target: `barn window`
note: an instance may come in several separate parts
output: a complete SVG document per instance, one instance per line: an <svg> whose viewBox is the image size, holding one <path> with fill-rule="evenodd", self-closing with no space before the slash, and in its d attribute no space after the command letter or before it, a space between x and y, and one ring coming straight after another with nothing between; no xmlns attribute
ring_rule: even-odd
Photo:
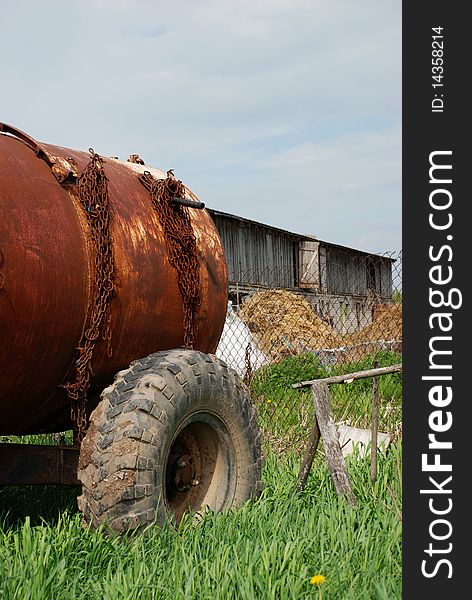
<svg viewBox="0 0 472 600"><path fill-rule="evenodd" d="M361 304L360 302L356 302L355 305L356 312L356 316L357 328L359 328L361 324Z"/></svg>
<svg viewBox="0 0 472 600"><path fill-rule="evenodd" d="M376 280L376 271L375 264L372 258L368 257L366 264L367 274L367 285L368 289L371 289L375 291L377 289Z"/></svg>

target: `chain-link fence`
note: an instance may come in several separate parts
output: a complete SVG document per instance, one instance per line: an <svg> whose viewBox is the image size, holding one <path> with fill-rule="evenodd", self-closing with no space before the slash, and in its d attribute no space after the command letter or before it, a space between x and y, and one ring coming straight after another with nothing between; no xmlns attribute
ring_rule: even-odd
<svg viewBox="0 0 472 600"><path fill-rule="evenodd" d="M314 411L310 389L293 389L291 384L300 382L400 363L402 350L402 252L385 255L354 255L347 261L326 260L321 269L311 271L313 279L281 273L279 269L261 269L257 271L230 273L229 305L224 331L216 354L239 372L250 386L253 400L257 407L265 439L275 450L302 450L313 421ZM349 384L330 386L335 421L353 427L370 428L372 397L372 379L362 379ZM379 430L397 436L401 434L402 373L392 373L379 378ZM298 281L299 287L279 285L284 281Z"/></svg>

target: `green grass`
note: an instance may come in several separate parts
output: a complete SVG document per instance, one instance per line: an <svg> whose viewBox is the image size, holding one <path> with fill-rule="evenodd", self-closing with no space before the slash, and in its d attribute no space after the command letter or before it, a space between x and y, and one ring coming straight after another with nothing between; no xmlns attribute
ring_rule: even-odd
<svg viewBox="0 0 472 600"><path fill-rule="evenodd" d="M71 497L43 494L44 507L30 505L26 496L16 496L14 512L0 519L0 598L30 600L92 599L119 600L180 598L221 600L318 598L318 592L308 583L311 576L321 574L327 578L322 590L324 600L340 599L351 600L369 599L390 600L401 598L401 447L398 442L379 458L379 477L374 486L369 480L369 461L352 458L348 464L359 507L351 510L343 499L336 496L328 471L321 460L317 460L303 494L293 494L300 463L292 454L282 459L270 453L264 471L265 489L260 500L248 503L239 511L219 515L207 514L198 523L189 515L177 529L152 527L141 537L112 537L83 528L81 515L75 512ZM40 512L44 521L36 526L27 515ZM8 507L4 490L0 495L0 512Z"/></svg>
<svg viewBox="0 0 472 600"><path fill-rule="evenodd" d="M72 445L73 441L73 430L61 432L60 433L36 434L21 436L10 435L8 436L0 436L0 443L16 443L42 445Z"/></svg>
<svg viewBox="0 0 472 600"><path fill-rule="evenodd" d="M370 354L358 361L336 365L323 365L315 355L309 354L288 357L275 364L259 369L255 374L251 384L252 397L257 407L261 427L273 447L285 451L302 446L308 435L314 416L313 402L310 388L294 389L290 386L294 383L369 369L376 363L380 367L400 363L403 356L398 352L382 351ZM330 386L334 417L337 422L343 421L352 426L369 428L371 420L372 392L372 378L367 378L348 384L335 384ZM379 430L397 435L401 431L402 411L402 373L394 373L379 377Z"/></svg>

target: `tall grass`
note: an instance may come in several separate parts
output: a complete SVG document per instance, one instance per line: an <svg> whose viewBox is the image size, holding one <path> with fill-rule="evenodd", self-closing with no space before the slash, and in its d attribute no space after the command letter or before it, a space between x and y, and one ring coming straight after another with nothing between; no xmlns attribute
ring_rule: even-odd
<svg viewBox="0 0 472 600"><path fill-rule="evenodd" d="M30 600L92 599L121 600L147 599L278 600L318 597L309 580L313 574L323 574L327 580L323 587L323 599L369 599L392 600L401 596L401 445L395 443L379 459L379 478L373 486L369 480L369 462L353 457L347 464L358 500L358 508L352 510L343 499L336 496L328 471L323 463L316 463L302 495L293 493L300 464L293 455L280 459L269 453L264 471L265 489L260 500L248 503L240 510L219 515L207 513L199 521L190 515L185 518L178 529L151 527L144 536L114 537L82 528L82 518L68 502L55 506L60 517L51 517L50 507L44 506L45 521L33 526L27 501L24 497L16 508L15 518L4 516L0 525L0 598ZM0 510L7 507L0 501Z"/></svg>

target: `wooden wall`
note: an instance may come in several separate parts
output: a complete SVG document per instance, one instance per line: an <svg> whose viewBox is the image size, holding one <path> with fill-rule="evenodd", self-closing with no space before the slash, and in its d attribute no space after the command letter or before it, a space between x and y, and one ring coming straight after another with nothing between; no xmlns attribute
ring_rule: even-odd
<svg viewBox="0 0 472 600"><path fill-rule="evenodd" d="M292 289L302 288L324 294L345 295L361 297L375 296L387 299L392 297L392 263L390 259L319 241L308 237L302 236L215 211L209 211L221 236L228 265L229 283L250 286L279 287Z"/></svg>
<svg viewBox="0 0 472 600"><path fill-rule="evenodd" d="M283 287L292 288L296 286L294 261L296 238L288 234L251 223L247 224L243 221L232 219L216 214L211 214L221 236L228 265L229 283L237 282L249 285L251 284L272 287Z"/></svg>

